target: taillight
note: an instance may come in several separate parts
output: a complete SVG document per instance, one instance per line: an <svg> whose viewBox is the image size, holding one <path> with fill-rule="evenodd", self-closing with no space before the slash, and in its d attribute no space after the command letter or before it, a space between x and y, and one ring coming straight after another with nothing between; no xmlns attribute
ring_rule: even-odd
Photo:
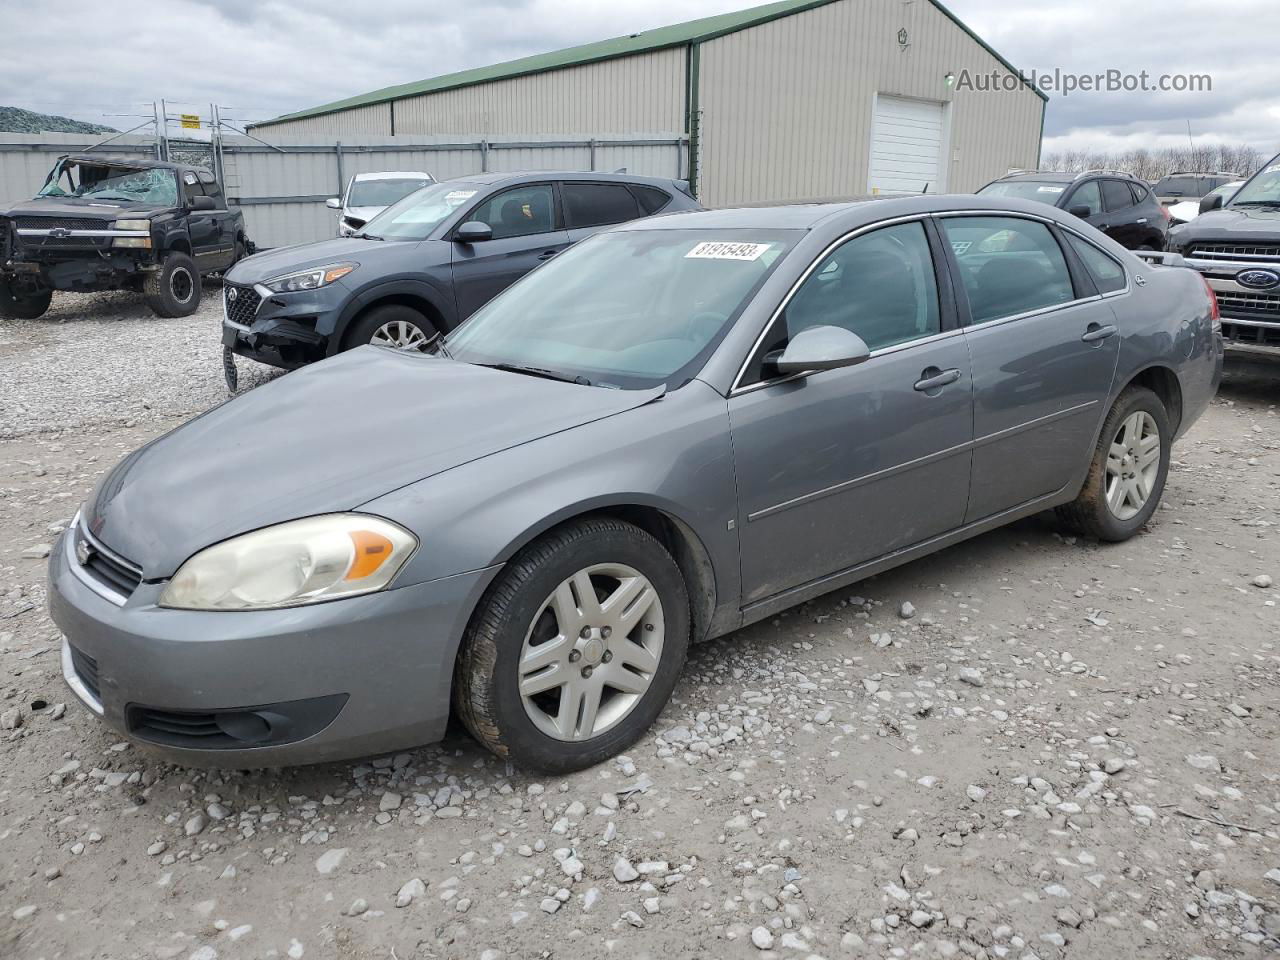
<svg viewBox="0 0 1280 960"><path fill-rule="evenodd" d="M1214 332L1221 332L1221 315L1216 293L1206 278L1202 277L1205 289L1210 301L1210 308L1211 326Z"/></svg>
<svg viewBox="0 0 1280 960"><path fill-rule="evenodd" d="M1168 207L1160 204L1160 211L1164 218L1167 223L1171 223L1172 219L1171 213Z"/></svg>

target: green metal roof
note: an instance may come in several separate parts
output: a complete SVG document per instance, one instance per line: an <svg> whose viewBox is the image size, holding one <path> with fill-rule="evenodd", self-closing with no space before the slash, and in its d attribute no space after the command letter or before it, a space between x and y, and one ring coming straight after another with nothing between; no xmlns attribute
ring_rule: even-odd
<svg viewBox="0 0 1280 960"><path fill-rule="evenodd" d="M348 109L384 103L412 96L463 87L700 42L831 3L838 0L779 0L773 3L518 59L385 88L278 117L254 126L324 115ZM987 44L938 0L929 1L1017 76L1019 71ZM1045 93L1028 84L1028 88L1047 101Z"/></svg>

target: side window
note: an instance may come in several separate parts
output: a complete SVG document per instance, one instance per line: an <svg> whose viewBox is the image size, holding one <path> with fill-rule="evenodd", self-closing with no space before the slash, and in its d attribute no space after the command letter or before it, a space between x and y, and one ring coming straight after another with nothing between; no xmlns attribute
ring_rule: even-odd
<svg viewBox="0 0 1280 960"><path fill-rule="evenodd" d="M1127 281L1123 267L1111 257L1090 243L1075 235L1064 231L1068 241L1077 255L1084 263L1100 293L1108 293L1123 289Z"/></svg>
<svg viewBox="0 0 1280 960"><path fill-rule="evenodd" d="M206 195L212 197L220 208L225 207L225 203L223 197L220 186L212 173L201 171L198 176Z"/></svg>
<svg viewBox="0 0 1280 960"><path fill-rule="evenodd" d="M944 233L955 254L961 280L969 300L972 324L1017 315L1074 300L1073 287L1063 252L1049 229L1038 221L1004 217L949 217L941 219Z"/></svg>
<svg viewBox="0 0 1280 960"><path fill-rule="evenodd" d="M572 229L615 224L635 219L641 216L637 200L624 184L563 182L561 186L567 228Z"/></svg>
<svg viewBox="0 0 1280 960"><path fill-rule="evenodd" d="M828 255L810 274L788 304L780 319L784 321L788 339L808 327L826 325L841 326L859 335L872 351L940 332L939 303L932 256L923 225L917 221L883 228L850 240Z"/></svg>
<svg viewBox="0 0 1280 960"><path fill-rule="evenodd" d="M1094 180L1085 183L1076 188L1065 208L1069 210L1074 207L1085 206L1089 208L1088 216L1093 216L1102 212L1102 201L1099 189L1098 181Z"/></svg>
<svg viewBox="0 0 1280 960"><path fill-rule="evenodd" d="M1128 185L1134 199L1134 204L1142 204L1147 200L1150 194L1147 188L1131 181Z"/></svg>
<svg viewBox="0 0 1280 960"><path fill-rule="evenodd" d="M671 196L663 190L647 186L631 185L631 191L637 198L644 215L651 215L661 210L672 200Z"/></svg>
<svg viewBox="0 0 1280 960"><path fill-rule="evenodd" d="M553 193L550 184L536 184L512 189L496 195L479 205L467 219L481 222L491 226L494 239L500 239L545 233L554 230Z"/></svg>
<svg viewBox="0 0 1280 960"><path fill-rule="evenodd" d="M1123 181L1109 179L1102 181L1103 198L1107 210L1114 211L1128 208L1133 205L1133 199L1127 184Z"/></svg>
<svg viewBox="0 0 1280 960"><path fill-rule="evenodd" d="M197 197L206 195L201 187L196 173L189 171L185 171L180 176L182 184L183 196L188 203Z"/></svg>

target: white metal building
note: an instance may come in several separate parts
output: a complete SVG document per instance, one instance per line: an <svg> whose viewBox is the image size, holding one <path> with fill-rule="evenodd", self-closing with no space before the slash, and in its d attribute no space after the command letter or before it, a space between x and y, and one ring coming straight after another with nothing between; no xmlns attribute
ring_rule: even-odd
<svg viewBox="0 0 1280 960"><path fill-rule="evenodd" d="M713 205L830 199L876 192L969 192L1013 168L1034 168L1038 163L1046 97L1026 83L1008 82L1009 89L979 90L959 78L993 74L1016 78L1017 71L936 0L782 0L773 4L384 89L287 115L254 127L256 136L331 137L374 135L688 135L690 176L703 203Z"/></svg>

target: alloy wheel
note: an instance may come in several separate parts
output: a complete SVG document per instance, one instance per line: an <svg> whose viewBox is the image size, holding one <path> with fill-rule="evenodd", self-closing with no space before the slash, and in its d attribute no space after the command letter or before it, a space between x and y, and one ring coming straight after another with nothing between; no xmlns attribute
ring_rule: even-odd
<svg viewBox="0 0 1280 960"><path fill-rule="evenodd" d="M527 716L545 735L561 741L581 741L595 737L616 725L634 709L649 688L661 662L665 631L662 604L657 591L646 577L633 568L620 564L598 564L582 569L565 580L543 601L526 635L518 664L518 687Z"/></svg>
<svg viewBox="0 0 1280 960"><path fill-rule="evenodd" d="M1109 511L1118 519L1124 521L1133 518L1145 507L1154 489L1160 470L1162 450L1159 430L1153 417L1145 411L1140 410L1133 413L1122 422L1110 445L1106 461L1106 500Z"/></svg>
<svg viewBox="0 0 1280 960"><path fill-rule="evenodd" d="M433 331L430 336L417 325L409 321L395 320L385 323L376 329L370 339L371 344L391 347L405 350L425 352L439 335Z"/></svg>

